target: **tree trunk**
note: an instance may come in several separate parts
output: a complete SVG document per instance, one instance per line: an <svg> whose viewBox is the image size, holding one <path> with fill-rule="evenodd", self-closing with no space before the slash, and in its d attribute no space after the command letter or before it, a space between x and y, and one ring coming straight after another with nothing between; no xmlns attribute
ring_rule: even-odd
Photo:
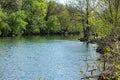
<svg viewBox="0 0 120 80"><path fill-rule="evenodd" d="M89 0L86 0L87 4L86 13L86 27L84 31L84 39L87 41L89 41L90 31L89 22L88 17L89 19Z"/></svg>

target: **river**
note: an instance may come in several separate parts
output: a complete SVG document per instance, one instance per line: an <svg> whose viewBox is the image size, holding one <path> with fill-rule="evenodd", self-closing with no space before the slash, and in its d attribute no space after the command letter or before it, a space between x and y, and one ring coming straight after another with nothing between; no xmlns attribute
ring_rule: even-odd
<svg viewBox="0 0 120 80"><path fill-rule="evenodd" d="M96 52L95 53L96 45L94 44L89 44L88 46L84 43L77 40L80 37L78 36L66 36L68 37L62 36L31 36L26 37L22 37L6 38L0 38L0 80L39 80L41 77L41 80L81 80L81 77L83 77L82 73L81 75L81 70L86 71L86 64L85 60L89 58L88 63L92 64L98 56Z"/></svg>

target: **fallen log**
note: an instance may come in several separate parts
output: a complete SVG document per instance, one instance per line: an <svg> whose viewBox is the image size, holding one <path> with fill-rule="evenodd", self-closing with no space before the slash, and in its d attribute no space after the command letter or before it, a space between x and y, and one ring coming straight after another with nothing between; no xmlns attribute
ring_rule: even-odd
<svg viewBox="0 0 120 80"><path fill-rule="evenodd" d="M101 74L91 76L87 76L80 79L85 79L94 78L98 78L98 80L102 80L104 76L105 77L112 76L114 73L114 71L107 70L100 73Z"/></svg>

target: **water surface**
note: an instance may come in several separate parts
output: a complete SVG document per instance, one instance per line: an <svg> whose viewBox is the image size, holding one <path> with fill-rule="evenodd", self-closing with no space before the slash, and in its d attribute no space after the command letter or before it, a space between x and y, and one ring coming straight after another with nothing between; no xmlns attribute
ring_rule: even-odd
<svg viewBox="0 0 120 80"><path fill-rule="evenodd" d="M0 80L38 80L41 76L42 78L42 80L46 79L45 78L49 80L81 80L82 75L80 71L82 68L85 72L86 68L86 64L84 60L86 59L86 57L91 59L93 60L95 60L96 55L97 55L95 51L96 45L92 44L89 44L87 47L86 44L77 40L78 37L79 39L79 36L70 36L66 37L60 36L33 36L31 37L27 37L9 38L0 38ZM92 63L92 61L90 60L87 62Z"/></svg>

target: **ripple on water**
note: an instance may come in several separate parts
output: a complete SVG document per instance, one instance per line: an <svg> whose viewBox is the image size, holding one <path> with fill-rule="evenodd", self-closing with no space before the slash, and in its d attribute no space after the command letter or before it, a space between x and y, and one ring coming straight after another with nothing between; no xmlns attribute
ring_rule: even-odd
<svg viewBox="0 0 120 80"><path fill-rule="evenodd" d="M9 42L9 39L8 39L2 43L1 42L0 49L0 80L33 80L39 78L39 77L48 78L48 80L80 80L82 75L81 76L80 70L81 68L85 69L86 64L84 63L87 56L89 60L89 63L93 62L93 57L96 57L95 46L97 45L90 44L87 48L86 45L84 43L74 40L60 40L62 39L52 40L53 39L48 40L44 38L45 39L42 39L38 37L37 40L31 39L23 39L12 41L12 43L11 44L11 38Z"/></svg>

